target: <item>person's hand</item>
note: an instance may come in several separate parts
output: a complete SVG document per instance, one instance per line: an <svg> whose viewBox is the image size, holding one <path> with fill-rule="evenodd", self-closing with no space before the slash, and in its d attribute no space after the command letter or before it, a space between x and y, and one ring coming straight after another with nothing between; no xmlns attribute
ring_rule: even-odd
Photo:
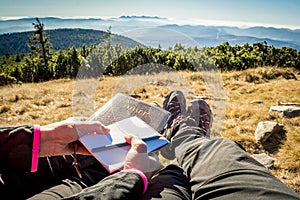
<svg viewBox="0 0 300 200"><path fill-rule="evenodd" d="M125 136L125 139L127 143L131 144L131 147L126 157L123 169L125 170L128 169L137 169L141 171L149 178L158 170L162 168L162 166L160 162L159 161L158 156L154 153L147 154L147 147L146 143L139 138L134 136Z"/></svg>
<svg viewBox="0 0 300 200"><path fill-rule="evenodd" d="M69 118L69 119L44 126L41 126L40 131L41 129L41 141L39 157L46 156L65 155L69 155L74 153L74 142L78 140L80 136L87 134L107 134L110 130L99 122L95 121L84 121L84 118ZM91 155L82 144L78 142L76 145L76 154Z"/></svg>

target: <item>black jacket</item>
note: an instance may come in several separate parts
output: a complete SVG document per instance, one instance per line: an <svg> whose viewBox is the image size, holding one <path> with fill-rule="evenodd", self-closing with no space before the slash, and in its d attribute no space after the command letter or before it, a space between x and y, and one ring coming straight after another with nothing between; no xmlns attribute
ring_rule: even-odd
<svg viewBox="0 0 300 200"><path fill-rule="evenodd" d="M63 179L76 180L71 178L76 175L75 171L72 165L73 160L71 156L45 157L39 158L38 171L30 174L32 153L33 135L33 126L23 125L24 126L6 127L0 127L0 193L9 195L11 199L24 199L57 185L61 184ZM83 174L88 174L82 181L86 183L83 185L92 186L85 189L81 192L71 197L65 197L68 199L90 198L97 199L138 199L142 194L144 186L142 179L139 175L132 173L127 173L110 175L106 172L100 170L104 170L93 157L82 156L78 159L84 161L81 163L86 165L83 170ZM91 173L94 169L98 173ZM87 163L91 163L91 157L92 159L92 164L85 164ZM94 178L94 182L90 180Z"/></svg>

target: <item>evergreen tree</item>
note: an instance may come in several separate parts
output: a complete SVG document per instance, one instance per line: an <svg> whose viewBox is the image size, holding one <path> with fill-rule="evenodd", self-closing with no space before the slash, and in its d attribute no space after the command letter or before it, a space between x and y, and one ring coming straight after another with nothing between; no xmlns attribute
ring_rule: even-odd
<svg viewBox="0 0 300 200"><path fill-rule="evenodd" d="M67 67L68 63L68 61L66 57L63 52L64 51L59 51L59 53L55 62L56 62L55 73L55 78L62 78L67 77L68 73Z"/></svg>
<svg viewBox="0 0 300 200"><path fill-rule="evenodd" d="M32 58L36 60L35 64L32 63L32 67L37 69L33 69L36 73L35 77L35 81L41 81L48 80L53 77L53 71L54 70L49 67L49 62L51 59L51 46L49 38L45 33L44 28L44 24L40 22L41 21L37 18L36 17L36 22L31 24L33 25L35 30L33 32L29 39L29 46L31 53Z"/></svg>
<svg viewBox="0 0 300 200"><path fill-rule="evenodd" d="M70 49L69 56L70 72L70 77L72 78L76 78L78 72L80 67L81 63L79 59L78 53L75 47L73 47Z"/></svg>
<svg viewBox="0 0 300 200"><path fill-rule="evenodd" d="M83 45L80 52L81 56L85 58L88 56L89 52L89 51L86 46L87 45Z"/></svg>

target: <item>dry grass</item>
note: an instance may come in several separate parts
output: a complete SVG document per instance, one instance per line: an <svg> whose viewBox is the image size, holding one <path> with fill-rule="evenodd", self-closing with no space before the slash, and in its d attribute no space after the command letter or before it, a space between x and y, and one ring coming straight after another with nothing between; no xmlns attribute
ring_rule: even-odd
<svg viewBox="0 0 300 200"><path fill-rule="evenodd" d="M293 118L286 118L277 113L269 112L270 106L276 105L280 102L293 102L300 103L300 85L299 74L296 80L285 75L290 73L292 70L277 69L274 73L277 74L282 73L284 76L279 76L270 80L265 78L261 75L267 72L271 74L270 68L257 69L249 70L242 72L227 73L223 75L223 78L227 92L228 98L225 126L222 136L227 137L242 143L249 153L258 153L265 152L275 158L275 168L271 170L274 174L298 193L300 193L300 139L299 135L300 131L300 126L299 117ZM255 142L254 135L255 130L258 123L266 120L273 121L281 123L285 125L286 135L286 140L282 142L278 149L272 149L272 152L268 151L263 147ZM246 77L250 75L258 77L255 82L247 82ZM254 100L261 100L262 103L254 104L249 103Z"/></svg>
<svg viewBox="0 0 300 200"><path fill-rule="evenodd" d="M188 100L197 96L205 97L212 107L215 120L213 130L215 137L225 137L241 142L249 153L257 153L266 152L275 159L275 167L270 171L300 195L300 122L299 117L293 118L285 118L277 113L269 112L270 106L275 105L279 102L295 102L300 103L300 76L293 73L292 69L270 68L266 67L239 72L221 73L222 83L216 74L208 74L195 72L165 73L154 76L101 77L100 80L84 80L79 84L74 84L74 81L66 79L42 83L15 85L0 88L0 125L39 124L46 124L65 119L74 115L89 115L110 99L115 93L120 92L139 95L143 101L162 103L165 95L173 89L182 89ZM275 121L285 125L286 133L286 138L277 149L270 151L255 142L254 133L258 122L266 120ZM255 100L260 100L260 103L250 103ZM225 91L221 93L224 85Z"/></svg>

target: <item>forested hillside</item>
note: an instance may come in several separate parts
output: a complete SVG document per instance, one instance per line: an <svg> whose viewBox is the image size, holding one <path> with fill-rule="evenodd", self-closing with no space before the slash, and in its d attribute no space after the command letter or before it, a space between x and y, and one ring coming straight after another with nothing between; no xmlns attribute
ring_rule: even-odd
<svg viewBox="0 0 300 200"><path fill-rule="evenodd" d="M54 30L45 30L45 34L48 35L52 45L53 50L60 50L69 48L73 47L77 48L81 48L83 45L88 46L95 44L99 44L103 39L106 32L104 31L85 29L56 29ZM28 47L28 43L29 39L32 34L32 30L28 32L24 32L7 34L0 35L0 55L4 55L8 54L12 55L26 53L30 53L30 48ZM119 43L127 47L133 47L137 45L137 42L123 36L114 34L113 40L115 43Z"/></svg>

